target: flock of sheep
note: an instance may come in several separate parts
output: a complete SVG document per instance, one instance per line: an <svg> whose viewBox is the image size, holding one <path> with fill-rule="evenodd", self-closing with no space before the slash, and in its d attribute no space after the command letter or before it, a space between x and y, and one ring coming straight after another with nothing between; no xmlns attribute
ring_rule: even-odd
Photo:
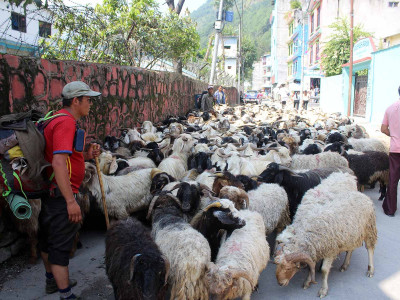
<svg viewBox="0 0 400 300"><path fill-rule="evenodd" d="M381 201L385 195L389 169L388 150L380 141L369 138L364 128L337 114L328 115L316 110L299 112L288 109L283 110L272 104L266 105L250 105L234 107L218 106L215 111L202 113L193 110L180 117L170 116L157 125L145 120L140 128L121 129L121 137L107 136L102 144L104 150L100 157L100 163L108 213L113 222L106 235L106 271L114 289L115 299L164 299L169 292L170 299L237 299L249 299L259 283L259 276L271 259L276 265L276 277L279 285L286 286L294 275L302 268L308 268L309 272L303 287L308 288L315 280L316 263L321 261L322 284L318 294L322 298L328 294L328 276L332 263L341 252L347 252L341 271L348 269L353 250L365 244L368 251L368 265L367 276L372 277L374 273L373 254L377 239L375 214L373 202L361 192L365 186L369 188L380 184ZM91 195L79 198L88 213L89 201L102 210L102 197L95 165L86 161L85 177L81 189L82 195ZM274 232L278 234L274 248L270 250L266 237Z"/></svg>
<svg viewBox="0 0 400 300"><path fill-rule="evenodd" d="M285 286L300 268L308 268L309 273L304 283L304 289L315 283L315 264L321 260L322 282L318 295L323 298L328 292L328 276L332 263L341 252L347 252L341 271L348 269L353 250L365 244L369 256L367 276L372 277L374 273L373 254L377 239L375 214L373 201L359 191L378 182L383 200L388 182L388 149L380 141L369 138L364 128L338 115L327 115L317 111L299 113L288 110L283 111L272 104L231 107L221 106L214 111L203 113L192 111L183 117L168 117L164 122L155 125L146 120L140 128L123 129L120 137L106 136L100 162L109 216L116 220L106 234L106 270L114 289L116 299L164 299L169 290L171 299L237 299L249 299L257 285L260 273L266 268L270 258L270 249L265 237L274 232L278 233L273 253L278 284ZM101 209L101 193L95 166L88 161L82 192L92 195Z"/></svg>

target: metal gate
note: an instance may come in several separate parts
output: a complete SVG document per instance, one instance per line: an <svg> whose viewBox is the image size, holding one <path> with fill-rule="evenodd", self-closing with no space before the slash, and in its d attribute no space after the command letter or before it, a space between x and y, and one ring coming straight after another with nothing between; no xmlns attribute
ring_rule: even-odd
<svg viewBox="0 0 400 300"><path fill-rule="evenodd" d="M357 116L365 116L366 112L367 90L368 80L368 76L356 76L355 81L355 92L354 103L353 114Z"/></svg>

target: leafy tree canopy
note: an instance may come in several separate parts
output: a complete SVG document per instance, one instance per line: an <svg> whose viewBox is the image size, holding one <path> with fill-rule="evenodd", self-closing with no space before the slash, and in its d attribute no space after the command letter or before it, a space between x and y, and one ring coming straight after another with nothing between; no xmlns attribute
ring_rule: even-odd
<svg viewBox="0 0 400 300"><path fill-rule="evenodd" d="M333 34L329 37L329 41L325 44L324 49L321 56L321 65L327 77L341 74L342 70L342 65L348 62L350 58L350 26L348 20L345 18L340 18L335 22L328 26L334 30ZM353 28L353 38L355 42L360 39L366 37L371 36L371 33L364 31L361 25L358 25Z"/></svg>
<svg viewBox="0 0 400 300"><path fill-rule="evenodd" d="M184 63L194 56L199 46L199 39L195 25L189 17L180 17L174 12L170 12L165 15L161 14L155 0L103 0L103 4L97 5L94 9L90 7L68 7L60 1L56 2L53 9L54 15L54 25L58 32L48 42L42 41L43 57L48 58L128 65L138 66L148 68L152 66L160 59L181 59Z"/></svg>

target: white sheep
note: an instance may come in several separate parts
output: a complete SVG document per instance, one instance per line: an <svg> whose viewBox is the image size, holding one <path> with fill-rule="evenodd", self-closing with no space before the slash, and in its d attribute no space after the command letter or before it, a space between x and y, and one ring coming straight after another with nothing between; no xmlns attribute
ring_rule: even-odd
<svg viewBox="0 0 400 300"><path fill-rule="evenodd" d="M345 260L340 270L344 271L348 268L353 250L361 246L364 240L369 259L367 276L372 277L374 273L373 255L377 237L375 212L373 203L368 197L361 193L356 191L356 178L348 173L333 173L319 185L305 194L295 216L293 223L284 230L277 238L277 242L275 262L277 264L276 275L279 284L285 286L304 263L309 266L309 274L304 284L304 288L308 288L311 283L315 283L315 264L323 258L322 272L323 282L318 294L321 297L326 297L328 290L327 280L332 263L341 252L347 251Z"/></svg>
<svg viewBox="0 0 400 300"><path fill-rule="evenodd" d="M376 151L388 153L389 152L386 146L380 141L376 139L370 138L364 138L358 139L354 138L350 138L349 137L348 142L353 148L353 150L361 152L370 151Z"/></svg>
<svg viewBox="0 0 400 300"><path fill-rule="evenodd" d="M102 175L103 184L105 192L107 208L109 216L118 219L126 219L130 213L146 208L149 204L151 199L148 196L150 192L151 179L150 174L152 169L143 169L121 176L112 176ZM81 186L90 192L95 198L100 209L103 211L102 196L100 186L96 169L94 165L90 163L85 163L85 176Z"/></svg>
<svg viewBox="0 0 400 300"><path fill-rule="evenodd" d="M225 198L229 199L235 203L244 203L248 202L249 204L247 208L252 211L258 212L263 218L266 230L265 233L267 235L271 233L276 229L280 233L290 222L288 203L288 198L284 189L277 184L271 184L263 183L255 190L251 190L247 193L242 189L232 186L226 186L222 188L219 194L219 198Z"/></svg>
<svg viewBox="0 0 400 300"><path fill-rule="evenodd" d="M169 157L165 159L159 164L158 169L169 174L178 180L182 179L184 177L187 170L187 160L190 152L194 143L194 139L188 134L182 134L179 138L175 140L172 148L173 152Z"/></svg>
<svg viewBox="0 0 400 300"><path fill-rule="evenodd" d="M209 288L210 293L217 296L217 299L234 299L240 297L245 300L249 300L252 292L257 285L260 274L267 264L269 259L269 247L265 237L265 227L261 215L256 212L246 210L242 210L238 212L240 218L246 220L246 226L235 230L227 239L222 241L215 264L209 262L206 278Z"/></svg>
<svg viewBox="0 0 400 300"><path fill-rule="evenodd" d="M201 233L192 228L190 224L186 222L179 207L180 205L179 200L171 194L162 195L156 200L158 201L163 197L167 199L155 205L152 222L152 235L155 242L163 253L167 258L170 264L170 271L168 280L171 285L171 294L170 299L175 299L179 300L192 299L208 300L208 290L205 279L206 268L211 258L211 251L207 240ZM167 203L173 199L178 205L172 205L175 203Z"/></svg>
<svg viewBox="0 0 400 300"><path fill-rule="evenodd" d="M330 167L347 167L349 166L347 161L344 157L337 153L333 152L323 152L318 154L312 155L305 155L297 154L292 157L292 161L290 165L290 169L312 169Z"/></svg>

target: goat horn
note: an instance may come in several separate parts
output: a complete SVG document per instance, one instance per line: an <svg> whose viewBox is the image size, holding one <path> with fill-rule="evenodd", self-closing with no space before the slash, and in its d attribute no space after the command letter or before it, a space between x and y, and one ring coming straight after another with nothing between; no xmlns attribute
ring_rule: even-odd
<svg viewBox="0 0 400 300"><path fill-rule="evenodd" d="M146 217L147 220L149 220L152 213L152 211L154 207L155 203L159 197L160 196L155 196L151 201L149 206L148 213Z"/></svg>
<svg viewBox="0 0 400 300"><path fill-rule="evenodd" d="M294 171L289 168L285 166L279 165L279 170L282 171L287 171L291 173L292 174L297 175Z"/></svg>
<svg viewBox="0 0 400 300"><path fill-rule="evenodd" d="M288 261L290 261L294 263L298 262L302 262L306 263L309 267L311 275L311 281L312 283L316 283L315 280L315 262L313 261L312 260L310 256L304 253L291 253L293 254L286 255L285 258Z"/></svg>
<svg viewBox="0 0 400 300"><path fill-rule="evenodd" d="M211 192L209 190L205 190L205 195L206 193L208 197L213 201L214 201L218 202L220 199L216 197L212 196Z"/></svg>
<svg viewBox="0 0 400 300"><path fill-rule="evenodd" d="M216 201L210 204L205 208L204 209L205 212L209 210L209 209L214 207L219 208L223 205L218 201Z"/></svg>
<svg viewBox="0 0 400 300"><path fill-rule="evenodd" d="M214 193L209 187L204 184L201 184L200 182L199 186L201 190L205 190L210 192L210 193L214 194Z"/></svg>

